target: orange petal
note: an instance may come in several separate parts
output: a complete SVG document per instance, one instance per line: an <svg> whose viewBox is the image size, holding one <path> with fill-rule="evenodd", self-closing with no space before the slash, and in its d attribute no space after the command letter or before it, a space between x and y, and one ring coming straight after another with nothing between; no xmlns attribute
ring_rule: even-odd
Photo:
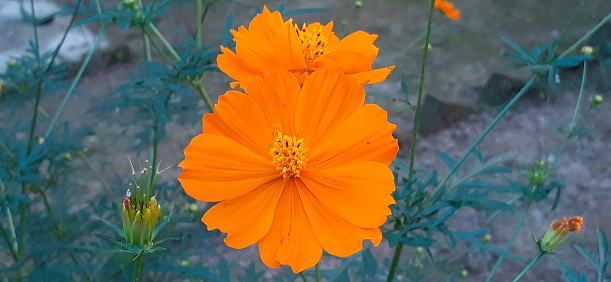
<svg viewBox="0 0 611 282"><path fill-rule="evenodd" d="M250 79L259 73L259 71L251 69L245 66L235 53L229 49L222 46L221 47L222 54L217 55L217 64L220 70L232 78L241 82L248 83Z"/></svg>
<svg viewBox="0 0 611 282"><path fill-rule="evenodd" d="M267 234L272 223L276 206L284 185L284 180L280 178L266 183L261 184L260 187L238 197L224 201L215 205L206 212L201 220L208 226L208 230L217 229L228 234L224 241L228 246L239 249L244 248L258 242L261 238Z"/></svg>
<svg viewBox="0 0 611 282"><path fill-rule="evenodd" d="M228 138L212 134L200 134L194 138L185 150L185 159L179 165L184 170L178 178L187 194L199 201L215 202L234 198L244 194L258 187L263 183L279 177L278 172L269 158L265 158L253 152L244 146Z"/></svg>
<svg viewBox="0 0 611 282"><path fill-rule="evenodd" d="M448 1L442 0L436 0L434 4L434 7L438 9L445 14L449 18L455 20L459 20L460 18L460 11L456 9L452 3Z"/></svg>
<svg viewBox="0 0 611 282"><path fill-rule="evenodd" d="M317 69L324 69L340 71L346 74L368 71L371 69L371 62L374 60L369 60L366 56L356 51L350 50L340 50L331 52L323 57L319 60L315 62L314 67Z"/></svg>
<svg viewBox="0 0 611 282"><path fill-rule="evenodd" d="M301 87L294 75L286 71L281 71L270 74L264 74L263 77L258 77L249 84L247 93L261 109L267 125L277 124L281 126L283 134L295 135L294 125L296 104L301 90ZM267 150L271 144L271 139L267 146Z"/></svg>
<svg viewBox="0 0 611 282"><path fill-rule="evenodd" d="M300 196L307 216L312 225L316 237L324 249L324 250L333 255L343 257L349 256L359 251L362 247L363 240L369 239L376 247L381 241L382 235L378 227L370 228L361 228L349 222L322 204L316 195L311 192L311 190L302 183L297 181ZM355 205L355 208L360 208Z"/></svg>
<svg viewBox="0 0 611 282"><path fill-rule="evenodd" d="M396 66L390 66L388 67L382 68L369 71L361 72L347 75L351 78L356 80L359 84L363 85L377 83L385 80L395 67Z"/></svg>
<svg viewBox="0 0 611 282"><path fill-rule="evenodd" d="M273 222L268 234L260 240L258 245L262 261L269 267L276 268L281 264L291 266L293 272L297 273L316 265L322 256L322 249L313 232L309 221L305 213L294 179L286 181L286 185L278 202Z"/></svg>
<svg viewBox="0 0 611 282"><path fill-rule="evenodd" d="M369 104L360 107L347 119L341 125L327 141L326 143L310 148L308 166L312 166L330 168L363 161L375 161L380 162L388 166L392 162L399 150L398 142L392 135L397 125L392 124L387 121L387 113L377 105Z"/></svg>
<svg viewBox="0 0 611 282"><path fill-rule="evenodd" d="M364 103L365 92L363 88L354 81L345 77L343 74L333 73L323 70L315 72L309 76L304 85L298 100L295 118L297 132L305 139L306 146L310 148L315 148L321 144L323 144L334 134L336 130L358 107Z"/></svg>
<svg viewBox="0 0 611 282"><path fill-rule="evenodd" d="M367 64L371 65L375 59L378 53L379 48L374 45L375 40L377 39L378 35L370 34L366 32L362 31L357 31L348 35L341 40L336 46L332 45L328 47L333 51L338 50L347 50L359 53L366 58Z"/></svg>
<svg viewBox="0 0 611 282"><path fill-rule="evenodd" d="M238 91L229 91L219 97L219 102L215 107L214 113L208 113L204 115L203 122L203 132L224 136L231 139L254 152L266 158L269 156L269 148L274 139L274 132L270 124L265 117L266 115L253 98Z"/></svg>
<svg viewBox="0 0 611 282"><path fill-rule="evenodd" d="M392 171L386 166L377 162L362 162L343 167L318 169L307 166L302 170L300 178L309 190L321 204L325 208L329 209L356 226L366 228L378 227L386 222L387 217L391 212L388 206L395 203L390 194L395 190Z"/></svg>

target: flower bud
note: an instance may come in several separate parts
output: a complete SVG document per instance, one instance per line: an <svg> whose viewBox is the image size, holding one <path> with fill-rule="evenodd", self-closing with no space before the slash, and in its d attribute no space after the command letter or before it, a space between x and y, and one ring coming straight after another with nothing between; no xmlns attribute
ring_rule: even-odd
<svg viewBox="0 0 611 282"><path fill-rule="evenodd" d="M355 1L354 4L355 9L357 9L357 10L361 8L363 6L363 2L361 1Z"/></svg>
<svg viewBox="0 0 611 282"><path fill-rule="evenodd" d="M565 216L561 220L552 222L549 228L542 239L538 242L539 248L542 253L553 253L557 246L564 242L572 235L568 232L576 232L580 231L583 221L583 217L573 217L567 220Z"/></svg>
<svg viewBox="0 0 611 282"><path fill-rule="evenodd" d="M135 0L123 0L121 6L123 8L133 9L134 8L137 6L137 1Z"/></svg>
<svg viewBox="0 0 611 282"><path fill-rule="evenodd" d="M590 103L591 103L591 107L596 107L603 103L603 97L601 95L597 94L592 97Z"/></svg>
<svg viewBox="0 0 611 282"><path fill-rule="evenodd" d="M591 46L587 45L583 46L582 45L581 52L582 54L587 56L591 56L595 53L595 49Z"/></svg>

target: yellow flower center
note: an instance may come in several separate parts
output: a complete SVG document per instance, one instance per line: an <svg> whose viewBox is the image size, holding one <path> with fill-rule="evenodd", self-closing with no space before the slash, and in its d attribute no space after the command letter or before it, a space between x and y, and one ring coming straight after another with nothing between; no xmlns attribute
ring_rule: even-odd
<svg viewBox="0 0 611 282"><path fill-rule="evenodd" d="M299 139L295 136L283 135L281 131L277 130L275 140L269 152L277 169L281 172L283 178L286 180L292 177L299 177L301 170L305 167L307 159L306 160L305 154L307 153L308 149L304 147L304 138Z"/></svg>
<svg viewBox="0 0 611 282"><path fill-rule="evenodd" d="M311 26L308 29L305 23L301 29L296 26L296 31L301 43L306 64L307 64L309 68L316 57L327 53L326 46L330 41L323 35L323 26L319 25L315 26Z"/></svg>

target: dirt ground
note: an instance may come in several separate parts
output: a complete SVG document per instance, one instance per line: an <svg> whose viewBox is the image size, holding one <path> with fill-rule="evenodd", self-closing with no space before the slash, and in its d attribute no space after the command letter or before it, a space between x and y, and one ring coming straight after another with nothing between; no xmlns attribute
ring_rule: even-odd
<svg viewBox="0 0 611 282"><path fill-rule="evenodd" d="M567 0L529 0L499 1L455 0L454 4L462 11L462 20L451 21L440 14L436 15L424 93L448 100L473 99L476 87L484 85L491 73L500 72L522 80L529 74L501 68L509 61L501 56L509 50L498 36L503 35L524 46L530 47L536 42L546 43L557 38L579 7L579 2ZM594 81L586 86L585 97L600 93L608 100L585 117L584 124L593 131L580 140L571 142L559 162L556 173L567 184L559 206L554 212L544 203L534 205L511 251L529 260L537 253L531 235L541 237L551 221L566 216L584 216L586 227L559 250L557 256L579 271L586 272L591 279L596 273L570 244L578 244L592 252L597 252L596 230L599 226L611 235L611 218L607 209L611 204L611 106L609 89L597 87L598 83ZM287 1L287 10L314 7L330 8L333 12L296 17L296 22L335 21L338 34L342 35L360 29L379 35L380 55L374 66L398 65L388 81L367 87L369 92L387 93L392 97L401 97L400 80L402 72L407 75L412 100L416 94L421 57L418 47L407 47L426 27L426 1L400 0L366 1L358 11L353 8L354 2L349 0L317 1ZM578 89L574 74L554 92L547 94L554 99L525 98L503 119L478 148L488 157L504 154L514 155L512 162L505 164L518 171L524 171L537 160L549 160L559 149L563 135L552 130L550 123L567 124L575 107ZM140 40L134 32L110 29L107 38L112 46L126 45L133 54L133 59L126 63L107 66L101 57L97 58L79 87L81 94L69 101L63 120L91 119L83 124L94 124L95 137L89 153L93 163L105 177L127 176L130 171L126 156L134 156L133 142L118 137L117 127L106 121L95 121L95 116L86 115L88 109L108 99L111 90L125 81L140 57ZM440 150L459 158L496 115L498 108L488 108L435 133L419 138L416 153L417 167L445 172L445 167L433 151ZM449 224L460 231L490 228L491 244L500 247L507 241L522 211L519 206L515 213L503 213L491 224L486 224L487 214L469 210L461 211ZM265 4L277 8L279 1L233 1L232 3L222 2L211 10L205 25L207 43L219 44L215 30L222 26L225 13L228 9L234 9L236 25L246 24L254 8ZM173 124L169 129L169 138L159 145L163 163L175 166L162 175L166 179L176 178L181 170L175 167L182 159L182 151L193 136L200 132L200 126L182 127ZM496 255L471 251L463 259L452 263L451 268L469 270L468 281L483 281L495 262ZM607 0L592 0L567 37L565 46L573 42L611 11ZM413 113L398 102L372 96L368 102L376 102L389 111L389 119L398 125L398 131L410 133ZM522 281L558 281L563 279L555 263L550 257L544 257ZM158 26L172 39L172 26L193 31L192 7L182 7ZM214 98L228 90L229 79L221 73L207 73L203 83ZM509 281L527 264L506 259L494 281ZM85 173L80 182L90 190L102 192L102 187ZM393 254L383 242L373 253L381 260ZM434 251L444 260L449 259L453 253L441 242ZM238 252L247 252L257 262L256 248L239 251L221 247L231 258ZM45 107L55 108L60 101L52 99L45 101ZM403 257L408 260L414 250L408 248ZM87 198L81 198L82 206L87 204ZM597 76L592 79L610 79Z"/></svg>

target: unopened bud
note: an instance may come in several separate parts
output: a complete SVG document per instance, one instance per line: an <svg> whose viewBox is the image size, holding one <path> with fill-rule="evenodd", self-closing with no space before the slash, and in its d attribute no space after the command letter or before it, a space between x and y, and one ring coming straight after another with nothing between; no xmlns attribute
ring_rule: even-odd
<svg viewBox="0 0 611 282"><path fill-rule="evenodd" d="M582 46L581 51L582 54L588 56L592 56L594 54L595 50L592 46L586 45L587 46Z"/></svg>
<svg viewBox="0 0 611 282"><path fill-rule="evenodd" d="M468 270L464 269L459 272L459 276L465 278L463 277L467 277L469 274Z"/></svg>
<svg viewBox="0 0 611 282"><path fill-rule="evenodd" d="M18 61L14 58L13 58L9 59L9 60L7 64L8 68L11 68L16 66L17 62Z"/></svg>
<svg viewBox="0 0 611 282"><path fill-rule="evenodd" d="M552 222L549 228L542 239L538 243L541 252L546 253L553 253L557 246L564 242L572 235L568 232L579 232L583 223L583 217L573 217L567 220L565 216L561 220Z"/></svg>
<svg viewBox="0 0 611 282"><path fill-rule="evenodd" d="M363 6L363 2L361 1L355 1L354 4L355 9L359 9Z"/></svg>
<svg viewBox="0 0 611 282"><path fill-rule="evenodd" d="M598 95L594 95L591 99L591 107L596 107L603 103L603 97L601 95L597 94Z"/></svg>
<svg viewBox="0 0 611 282"><path fill-rule="evenodd" d="M123 8L127 8L131 9L136 7L137 3L137 1L135 0L123 0L121 6Z"/></svg>
<svg viewBox="0 0 611 282"><path fill-rule="evenodd" d="M193 203L189 204L188 204L186 208L188 212L192 214L197 212L198 211L198 207L197 204Z"/></svg>

